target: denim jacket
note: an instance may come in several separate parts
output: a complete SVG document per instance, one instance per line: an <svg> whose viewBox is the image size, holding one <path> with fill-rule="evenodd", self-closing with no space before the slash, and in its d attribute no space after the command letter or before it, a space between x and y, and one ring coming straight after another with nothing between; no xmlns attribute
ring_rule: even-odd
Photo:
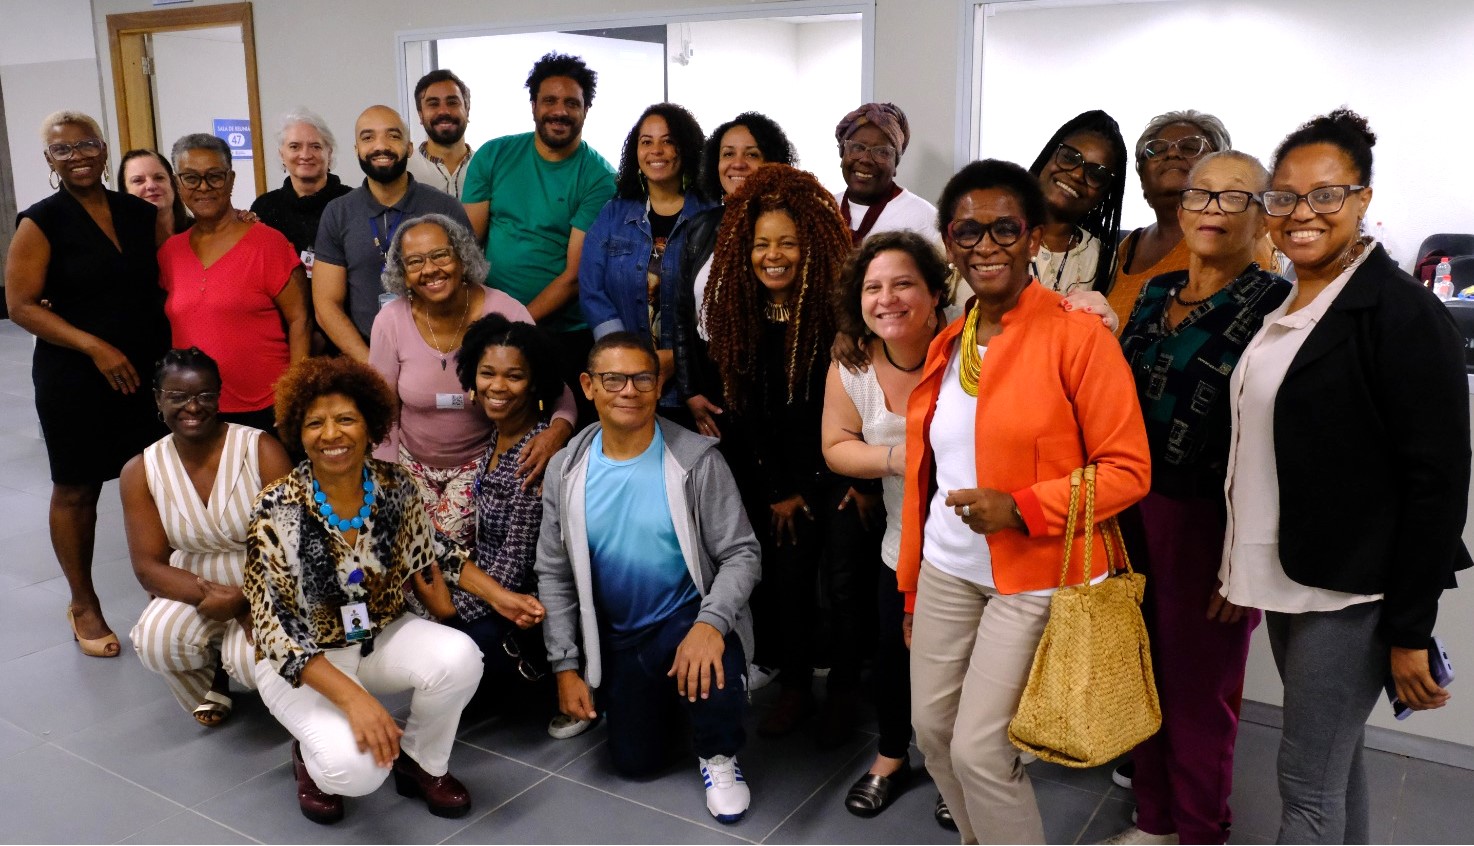
<svg viewBox="0 0 1474 846"><path fill-rule="evenodd" d="M586 235L579 268L580 305L596 339L615 331L630 331L645 335L650 333L646 276L654 241L644 201L616 197L607 203ZM673 349L677 319L676 304L677 290L681 283L681 260L690 219L712 206L694 191L686 194L685 201L667 243L661 268L660 296L661 314L658 349ZM668 405L676 399L673 390L664 399Z"/></svg>

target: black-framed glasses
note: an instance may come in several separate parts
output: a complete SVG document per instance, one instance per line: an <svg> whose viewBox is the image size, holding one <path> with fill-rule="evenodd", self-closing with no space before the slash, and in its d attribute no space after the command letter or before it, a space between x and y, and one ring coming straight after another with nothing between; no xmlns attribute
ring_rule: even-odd
<svg viewBox="0 0 1474 846"><path fill-rule="evenodd" d="M417 273L423 270L426 265L427 261L441 268L450 268L455 264L457 257L452 247L441 247L424 254L412 254L401 257L401 263L406 273Z"/></svg>
<svg viewBox="0 0 1474 846"><path fill-rule="evenodd" d="M888 145L870 146L857 141L847 140L840 143L841 153L846 156L862 157L867 155L874 160L884 163L894 163L898 157L898 153L895 147Z"/></svg>
<svg viewBox="0 0 1474 846"><path fill-rule="evenodd" d="M1165 139L1154 139L1143 145L1143 154L1145 158L1150 159L1160 158L1175 149L1184 158L1190 159L1198 157L1212 149L1212 144L1206 137L1199 135L1192 135L1173 141Z"/></svg>
<svg viewBox="0 0 1474 846"><path fill-rule="evenodd" d="M88 138L72 144L66 143L59 143L49 144L46 149L50 159L57 161L63 161L71 159L75 154L80 153L83 157L92 158L101 154L105 144L100 140L93 138Z"/></svg>
<svg viewBox="0 0 1474 846"><path fill-rule="evenodd" d="M611 393L617 393L623 390L627 383L633 382L637 390L642 393L647 393L656 389L658 378L658 373L648 371L631 374L611 371L605 372L590 372L590 375L598 380L605 391Z"/></svg>
<svg viewBox="0 0 1474 846"><path fill-rule="evenodd" d="M1007 247L1015 244L1027 229L1023 221L1014 217L1002 217L986 224L970 218L955 219L948 226L948 233L953 243L962 248L969 249L980 243L983 237L990 234L994 243L1000 247Z"/></svg>
<svg viewBox="0 0 1474 846"><path fill-rule="evenodd" d="M1187 211L1198 212L1206 210L1209 204L1216 201L1220 210L1226 214L1243 213L1256 198L1253 193L1241 190L1212 191L1189 188L1179 192L1179 206Z"/></svg>
<svg viewBox="0 0 1474 846"><path fill-rule="evenodd" d="M156 394L161 402L173 407L184 407L195 401L203 407L218 407L220 396L220 391L206 391L190 393L168 390L157 390Z"/></svg>
<svg viewBox="0 0 1474 846"><path fill-rule="evenodd" d="M501 642L501 647L505 655L515 661L517 671L526 681L538 681L543 677L544 673L527 661L523 656L518 642L512 634L508 634Z"/></svg>
<svg viewBox="0 0 1474 846"><path fill-rule="evenodd" d="M1061 143L1056 149L1054 158L1057 166L1064 171L1071 171L1083 168L1083 174L1088 185L1093 188L1102 188L1109 184L1113 177L1113 172L1104 165L1087 161L1083 153L1069 144Z"/></svg>
<svg viewBox="0 0 1474 846"><path fill-rule="evenodd" d="M1307 203L1312 212L1319 214L1334 214L1342 209L1349 194L1366 190L1364 185L1328 185L1316 188L1304 195L1291 191L1272 190L1263 192L1261 199L1268 215L1279 217L1288 216L1292 214L1302 200Z"/></svg>
<svg viewBox="0 0 1474 846"><path fill-rule="evenodd" d="M223 187L232 171L220 170L212 170L202 174L191 171L181 171L178 175L179 182L186 187L195 190L204 185L211 189Z"/></svg>

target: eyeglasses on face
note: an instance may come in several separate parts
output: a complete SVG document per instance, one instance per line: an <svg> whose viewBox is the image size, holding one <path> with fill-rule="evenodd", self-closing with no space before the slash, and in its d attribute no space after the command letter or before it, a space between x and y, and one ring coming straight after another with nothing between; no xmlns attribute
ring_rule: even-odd
<svg viewBox="0 0 1474 846"><path fill-rule="evenodd" d="M199 189L202 184L212 189L224 186L231 171L221 170L212 170L202 174L191 171L181 171L178 175L179 182L184 186L192 190Z"/></svg>
<svg viewBox="0 0 1474 846"><path fill-rule="evenodd" d="M156 394L161 402L172 407L181 408L186 406L195 401L201 406L209 408L218 407L220 391L206 391L190 393L168 390L157 390Z"/></svg>
<svg viewBox="0 0 1474 846"><path fill-rule="evenodd" d="M423 270L428 262L442 268L450 268L455 264L457 257L452 247L441 247L424 254L411 254L402 257L401 263L406 273L417 273Z"/></svg>
<svg viewBox="0 0 1474 846"><path fill-rule="evenodd" d="M1195 212L1204 211L1210 203L1216 201L1220 210L1228 214L1243 213L1257 197L1251 192L1239 190L1212 191L1188 188L1181 191L1179 195L1179 205L1185 210Z"/></svg>
<svg viewBox="0 0 1474 846"><path fill-rule="evenodd" d="M1017 242L1026 229L1024 222L1016 217L1000 217L986 224L970 218L956 219L949 224L948 233L953 243L962 248L969 249L980 243L984 236L990 234L994 243L1000 247L1008 247Z"/></svg>
<svg viewBox="0 0 1474 846"><path fill-rule="evenodd" d="M1107 186L1113 178L1113 172L1104 165L1087 161L1083 153L1069 144L1061 143L1056 149L1054 158L1057 165L1060 169L1067 172L1082 168L1085 179L1088 185L1093 188L1101 188Z"/></svg>
<svg viewBox="0 0 1474 846"><path fill-rule="evenodd" d="M861 157L867 156L879 162L886 163L892 163L896 161L898 154L895 147L888 145L869 146L857 141L846 140L840 143L840 150L844 156Z"/></svg>
<svg viewBox="0 0 1474 846"><path fill-rule="evenodd" d="M642 393L648 393L656 388L659 374L649 371L630 374L611 371L606 372L590 372L591 376L598 380L604 390L610 393L617 393L623 390L628 382L633 382L637 390Z"/></svg>
<svg viewBox="0 0 1474 846"><path fill-rule="evenodd" d="M1302 200L1307 203L1312 212L1319 214L1333 214L1341 210L1349 194L1364 190L1366 186L1356 185L1329 185L1316 188L1304 195L1291 191L1272 190L1263 192L1261 198L1267 213L1272 216L1281 217L1291 215Z"/></svg>
<svg viewBox="0 0 1474 846"><path fill-rule="evenodd" d="M1146 143L1143 147L1143 154L1146 159L1154 159L1167 155L1170 151L1175 149L1183 158L1195 158L1213 149L1211 143L1206 137L1198 135L1192 135L1173 141L1165 139L1154 139Z"/></svg>
<svg viewBox="0 0 1474 846"><path fill-rule="evenodd" d="M49 144L46 149L49 156L52 160L63 161L71 159L73 155L79 153L84 157L90 158L98 156L102 153L104 146L103 141L93 138L87 138L72 144L66 143L59 143Z"/></svg>

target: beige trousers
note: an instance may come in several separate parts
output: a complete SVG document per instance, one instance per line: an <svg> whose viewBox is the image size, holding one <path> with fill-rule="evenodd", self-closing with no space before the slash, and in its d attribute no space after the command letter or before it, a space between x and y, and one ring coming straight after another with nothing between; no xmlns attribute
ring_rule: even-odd
<svg viewBox="0 0 1474 846"><path fill-rule="evenodd" d="M222 622L203 617L193 605L156 597L147 606L129 636L143 667L163 675L171 692L186 711L191 711L201 704L212 685L216 668L222 665L230 677L247 688L254 688L254 648L248 643L243 628L234 620Z"/></svg>
<svg viewBox="0 0 1474 846"><path fill-rule="evenodd" d="M1006 732L1015 712L1049 613L1049 597L999 594L997 590L948 575L923 560L919 578L911 648L911 681L914 729L928 769L952 813L964 843L1043 843L1045 834L1031 783Z"/></svg>

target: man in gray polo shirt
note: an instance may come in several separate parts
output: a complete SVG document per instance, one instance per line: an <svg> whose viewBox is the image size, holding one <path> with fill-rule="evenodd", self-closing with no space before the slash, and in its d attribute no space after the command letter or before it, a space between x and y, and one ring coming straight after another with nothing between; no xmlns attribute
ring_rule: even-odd
<svg viewBox="0 0 1474 846"><path fill-rule="evenodd" d="M315 242L316 258L312 283L313 302L318 324L329 339L344 354L365 362L368 357L368 341L382 291L380 278L395 231L407 219L433 212L447 215L471 229L463 207L456 199L436 189L416 183L405 169L412 149L406 124L395 110L383 105L367 108L355 124L355 152L366 178L361 186L329 203L324 210Z"/></svg>

